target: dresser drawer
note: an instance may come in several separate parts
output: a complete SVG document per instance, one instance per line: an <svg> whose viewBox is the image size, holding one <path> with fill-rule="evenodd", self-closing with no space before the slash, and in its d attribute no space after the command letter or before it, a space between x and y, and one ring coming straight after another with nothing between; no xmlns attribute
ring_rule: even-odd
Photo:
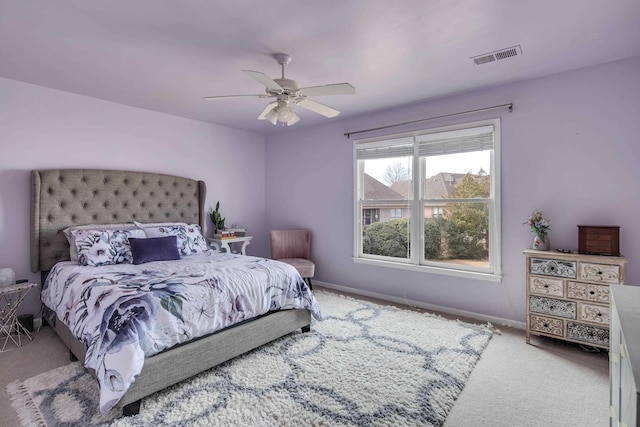
<svg viewBox="0 0 640 427"><path fill-rule="evenodd" d="M609 347L609 329L605 327L595 326L574 322L567 322L567 338L594 344L605 346Z"/></svg>
<svg viewBox="0 0 640 427"><path fill-rule="evenodd" d="M576 319L576 308L577 303L573 301L567 301L537 296L529 296L529 308L530 312L544 314L571 319Z"/></svg>
<svg viewBox="0 0 640 427"><path fill-rule="evenodd" d="M562 279L549 278L543 277L539 277L529 276L529 288L530 292L536 294L553 296L562 297L564 296L563 281Z"/></svg>
<svg viewBox="0 0 640 427"><path fill-rule="evenodd" d="M530 315L530 322L529 324L530 330L544 333L561 337L564 336L564 332L563 321L559 319L554 319L536 315Z"/></svg>
<svg viewBox="0 0 640 427"><path fill-rule="evenodd" d="M588 301L598 302L608 304L609 302L609 285L601 285L569 281L567 284L567 297Z"/></svg>
<svg viewBox="0 0 640 427"><path fill-rule="evenodd" d="M614 265L590 263L585 263L581 262L579 266L579 280L585 280L605 283L616 284L620 283L620 265Z"/></svg>
<svg viewBox="0 0 640 427"><path fill-rule="evenodd" d="M576 261L568 261L539 258L530 258L529 272L533 274L576 279Z"/></svg>
<svg viewBox="0 0 640 427"><path fill-rule="evenodd" d="M596 304L584 303L578 303L578 320L590 322L609 326L610 321L610 311L609 306L605 306Z"/></svg>

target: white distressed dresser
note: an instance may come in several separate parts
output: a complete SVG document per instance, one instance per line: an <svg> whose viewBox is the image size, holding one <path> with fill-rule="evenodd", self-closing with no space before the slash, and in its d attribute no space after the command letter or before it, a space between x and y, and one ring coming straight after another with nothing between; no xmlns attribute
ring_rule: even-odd
<svg viewBox="0 0 640 427"><path fill-rule="evenodd" d="M609 349L609 329L610 319L609 296L611 284L624 284L624 268L627 261L624 257L585 255L574 253L563 253L552 251L524 250L526 257L527 297L526 342L529 343L531 335L545 336Z"/></svg>

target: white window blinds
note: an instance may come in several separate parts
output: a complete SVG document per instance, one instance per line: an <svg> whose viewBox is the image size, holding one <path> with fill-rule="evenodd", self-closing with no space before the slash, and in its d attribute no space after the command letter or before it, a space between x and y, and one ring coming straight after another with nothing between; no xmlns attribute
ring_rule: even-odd
<svg viewBox="0 0 640 427"><path fill-rule="evenodd" d="M396 139L382 140L373 142L359 143L356 146L356 153L357 159L363 160L370 159L378 159L394 157L400 157L413 156L414 152L414 141L413 137L405 137Z"/></svg>
<svg viewBox="0 0 640 427"><path fill-rule="evenodd" d="M418 135L414 137L408 137L359 143L356 146L356 157L361 160L411 156L414 154L414 142L418 144L418 155L423 156L435 156L449 154L488 150L494 148L494 125L489 125L458 130Z"/></svg>
<svg viewBox="0 0 640 427"><path fill-rule="evenodd" d="M488 150L494 148L494 129L493 125L458 130L420 135L418 135L416 139L419 145L419 156L435 156L449 154Z"/></svg>

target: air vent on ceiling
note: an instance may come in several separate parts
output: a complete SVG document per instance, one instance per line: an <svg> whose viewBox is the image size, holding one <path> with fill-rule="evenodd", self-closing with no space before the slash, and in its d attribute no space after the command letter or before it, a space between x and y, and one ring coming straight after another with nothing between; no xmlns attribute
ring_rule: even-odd
<svg viewBox="0 0 640 427"><path fill-rule="evenodd" d="M511 47L485 54L469 58L474 62L475 65L479 65L509 58L522 55L522 51L520 45L515 46Z"/></svg>

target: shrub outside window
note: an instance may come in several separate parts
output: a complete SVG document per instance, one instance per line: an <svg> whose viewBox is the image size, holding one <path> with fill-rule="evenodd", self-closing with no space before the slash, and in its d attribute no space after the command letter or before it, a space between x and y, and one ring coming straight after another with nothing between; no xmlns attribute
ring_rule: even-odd
<svg viewBox="0 0 640 427"><path fill-rule="evenodd" d="M355 215L354 260L359 262L495 281L500 281L500 241L499 166L500 120L494 119L443 128L425 130L413 133L354 141L355 177Z"/></svg>

